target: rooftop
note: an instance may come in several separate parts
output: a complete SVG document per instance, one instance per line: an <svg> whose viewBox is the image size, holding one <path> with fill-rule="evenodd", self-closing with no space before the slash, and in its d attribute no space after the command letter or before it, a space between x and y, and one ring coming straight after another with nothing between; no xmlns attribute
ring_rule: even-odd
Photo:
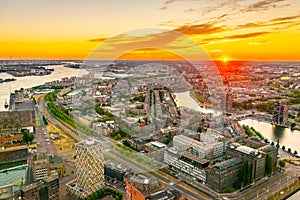
<svg viewBox="0 0 300 200"><path fill-rule="evenodd" d="M5 186L0 186L0 199L9 199L14 196L13 187L13 185L7 185Z"/></svg>
<svg viewBox="0 0 300 200"><path fill-rule="evenodd" d="M175 197L174 196L170 191L160 191L156 193L151 195L151 196L146 199L147 200L167 200Z"/></svg>
<svg viewBox="0 0 300 200"><path fill-rule="evenodd" d="M166 146L166 145L160 142L154 141L156 142L151 142L151 145L159 149L167 147Z"/></svg>
<svg viewBox="0 0 300 200"><path fill-rule="evenodd" d="M217 168L217 169L221 169L221 170L229 168L233 166L242 162L242 158L238 157L234 157L236 158L232 158L216 164L213 166Z"/></svg>
<svg viewBox="0 0 300 200"><path fill-rule="evenodd" d="M0 148L0 152L6 152L20 150L24 149L28 149L27 145L19 145L21 146L17 146L6 148Z"/></svg>
<svg viewBox="0 0 300 200"><path fill-rule="evenodd" d="M138 175L135 175L131 177L130 176L130 180L140 183L146 184L150 184L150 183L158 181L157 180L157 179L146 177L147 176L140 174L136 174Z"/></svg>
<svg viewBox="0 0 300 200"><path fill-rule="evenodd" d="M259 148L257 149L267 153L268 152L273 151L278 149L276 147L269 144L266 145Z"/></svg>
<svg viewBox="0 0 300 200"><path fill-rule="evenodd" d="M254 152L254 153L258 153L258 151L250 147L246 146L240 146L236 148L236 150L245 154L249 155Z"/></svg>
<svg viewBox="0 0 300 200"><path fill-rule="evenodd" d="M49 176L43 179L44 182L49 183L53 181L58 179L59 177L56 175L52 175L50 176Z"/></svg>
<svg viewBox="0 0 300 200"><path fill-rule="evenodd" d="M209 162L208 160L195 156L187 152L185 152L181 155L192 160L196 162L201 164L205 164Z"/></svg>
<svg viewBox="0 0 300 200"><path fill-rule="evenodd" d="M112 162L111 160L107 160L105 163L105 167L109 168L122 172L127 172L131 170L131 168L127 166L125 166L119 163Z"/></svg>
<svg viewBox="0 0 300 200"><path fill-rule="evenodd" d="M134 137L134 138L129 139L132 140L134 143L143 145L147 143L148 143L148 141L142 138L138 138Z"/></svg>
<svg viewBox="0 0 300 200"><path fill-rule="evenodd" d="M34 188L36 188L43 184L41 180L40 181L33 183L29 185L24 186L20 189L24 192L26 192Z"/></svg>
<svg viewBox="0 0 300 200"><path fill-rule="evenodd" d="M101 142L95 139L87 139L89 140L85 140L80 142L75 145L77 146L81 146L91 148L89 147L95 146L99 144L101 144Z"/></svg>
<svg viewBox="0 0 300 200"><path fill-rule="evenodd" d="M196 140L192 138L182 135L177 135L175 136L174 136L173 140L182 141L197 148L205 149L207 150L213 148L216 144L223 143L218 141L214 139L206 139L209 138L209 135L205 135L205 138L204 135L201 135L201 141Z"/></svg>

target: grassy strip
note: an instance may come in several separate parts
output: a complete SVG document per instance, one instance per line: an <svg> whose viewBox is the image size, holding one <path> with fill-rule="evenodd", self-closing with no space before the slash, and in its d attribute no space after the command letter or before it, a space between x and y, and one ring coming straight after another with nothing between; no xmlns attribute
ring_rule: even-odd
<svg viewBox="0 0 300 200"><path fill-rule="evenodd" d="M202 95L201 95L194 90L192 90L191 93L200 103L204 103L205 101Z"/></svg>
<svg viewBox="0 0 300 200"><path fill-rule="evenodd" d="M299 190L300 186L300 181L298 180L297 180L287 187L286 187L273 195L272 196L268 198L268 200L272 200L283 199L283 197L285 197L284 199L287 197L282 195L286 195L284 194L289 193L296 189L297 190ZM285 193L281 195L280 192L282 191Z"/></svg>
<svg viewBox="0 0 300 200"><path fill-rule="evenodd" d="M39 117L36 113L35 117L36 123L37 126L41 126L41 122Z"/></svg>
<svg viewBox="0 0 300 200"><path fill-rule="evenodd" d="M74 141L75 143L78 142L79 142L79 141L69 134L64 130L60 127L56 125L53 125L56 127L61 131L68 137Z"/></svg>

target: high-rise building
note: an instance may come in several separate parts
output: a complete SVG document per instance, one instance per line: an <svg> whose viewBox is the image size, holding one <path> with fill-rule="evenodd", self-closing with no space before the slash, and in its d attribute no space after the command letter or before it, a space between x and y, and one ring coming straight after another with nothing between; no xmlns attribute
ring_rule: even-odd
<svg viewBox="0 0 300 200"><path fill-rule="evenodd" d="M76 180L72 181L67 184L67 190L70 195L75 199L85 199L90 195L104 187L105 183L104 182L104 164L103 147L103 143L97 140L93 139L94 140L87 140L80 142L76 144L76 160L77 158L76 167Z"/></svg>
<svg viewBox="0 0 300 200"><path fill-rule="evenodd" d="M223 192L233 186L233 184L239 181L241 168L243 160L241 157L235 157L221 162L214 165L208 170L207 181L207 185L211 188L218 192Z"/></svg>
<svg viewBox="0 0 300 200"><path fill-rule="evenodd" d="M250 182L253 182L258 180L264 177L265 176L266 158L266 153L262 151L246 146L236 143L231 143L231 145L226 150L226 158L230 158L241 157L249 164L251 169Z"/></svg>
<svg viewBox="0 0 300 200"><path fill-rule="evenodd" d="M232 110L233 96L232 92L230 91L232 90L228 90L226 94L226 111L229 112Z"/></svg>
<svg viewBox="0 0 300 200"><path fill-rule="evenodd" d="M285 124L287 122L288 118L288 105L286 101L281 101L275 104L275 106L273 116L273 120L275 124Z"/></svg>

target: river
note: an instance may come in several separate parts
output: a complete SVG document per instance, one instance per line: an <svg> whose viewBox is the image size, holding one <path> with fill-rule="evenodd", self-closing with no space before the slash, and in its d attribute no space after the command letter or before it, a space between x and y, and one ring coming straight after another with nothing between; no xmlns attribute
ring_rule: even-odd
<svg viewBox="0 0 300 200"><path fill-rule="evenodd" d="M293 195L286 200L299 200L300 198L300 191L299 191Z"/></svg>
<svg viewBox="0 0 300 200"><path fill-rule="evenodd" d="M299 144L300 138L300 131L294 130L292 131L291 129L273 125L269 123L263 122L261 122L257 120L249 119L244 119L246 120L242 120L239 122L242 126L243 124L248 125L253 128L262 133L263 136L276 143L277 143L278 138L279 140L280 146L285 145L286 149L291 148L293 153L296 149L299 155L300 152L300 148Z"/></svg>
<svg viewBox="0 0 300 200"><path fill-rule="evenodd" d="M211 113L214 115L212 116L217 116L221 115L221 112L213 110L214 109L204 108L206 107L201 107L193 97L191 97L191 95L189 91L184 91L186 92L175 93L175 102L177 106L181 106L195 110L205 114Z"/></svg>
<svg viewBox="0 0 300 200"><path fill-rule="evenodd" d="M12 75L5 73L0 73L0 78L5 79L10 78L14 78L18 80L11 82L0 83L0 111L6 110L4 109L5 99L8 103L9 101L10 91L18 90L21 88L29 88L40 85L44 84L44 83L62 79L62 78L66 77L70 77L77 76L80 74L82 74L83 70L63 67L62 65L55 65L51 66L47 66L46 68L53 69L55 71L48 75L42 76L31 76L17 77L13 77Z"/></svg>

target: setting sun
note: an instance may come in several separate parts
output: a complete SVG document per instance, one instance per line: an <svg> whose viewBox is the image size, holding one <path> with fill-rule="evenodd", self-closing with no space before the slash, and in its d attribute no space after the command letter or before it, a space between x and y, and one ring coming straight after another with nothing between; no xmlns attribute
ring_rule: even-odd
<svg viewBox="0 0 300 200"><path fill-rule="evenodd" d="M223 62L227 62L228 61L227 57L224 57L223 60Z"/></svg>

